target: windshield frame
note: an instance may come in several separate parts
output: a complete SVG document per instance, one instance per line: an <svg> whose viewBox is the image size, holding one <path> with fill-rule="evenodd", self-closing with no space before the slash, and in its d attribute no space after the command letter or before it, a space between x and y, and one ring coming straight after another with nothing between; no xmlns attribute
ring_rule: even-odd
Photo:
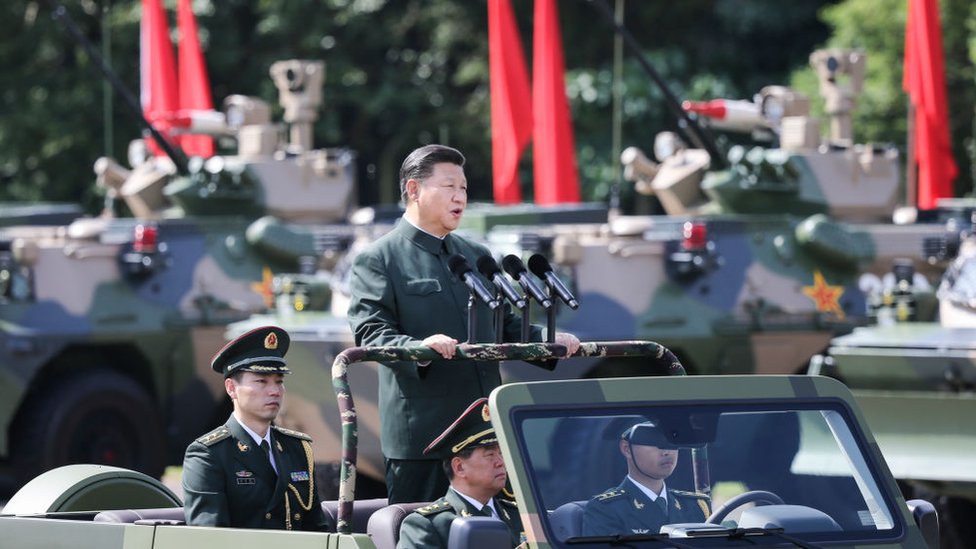
<svg viewBox="0 0 976 549"><path fill-rule="evenodd" d="M562 547L570 545L557 538L547 513L535 511L545 509L546 499L529 457L530 447L524 432L526 420L537 418L556 418L592 416L644 415L649 411L690 409L695 411L760 412L796 412L807 411L830 412L837 427L843 424L841 436L835 435L835 442L845 455L853 456L852 475L866 504L872 511L883 510L881 516L891 520L890 528L877 530L842 529L838 532L819 532L795 535L810 542L893 543L903 539L908 528L907 509L869 431L863 429L863 417L846 394L832 394L829 386L834 380L817 382L817 390L802 390L803 396L784 394L764 397L761 386L757 393L741 397L731 392L727 397L682 398L684 391L653 390L654 399L606 398L616 389L621 389L623 396L635 388L620 384L641 385L649 379L661 388L687 384L687 380L711 377L760 379L758 376L695 376L695 378L622 378L618 380L586 380L596 392L597 397L573 397L587 392L585 386L567 387L562 391L569 397L557 397L555 392L535 390L535 402L514 404L492 412L501 425L495 427L501 432L511 479L522 500L534 511L527 514L550 545ZM697 546L728 546L728 540L721 541L711 538L682 538L682 543L691 543ZM794 389L807 383L813 376L764 376L769 377L795 378ZM770 544L783 543L774 536L766 536ZM498 404L493 393L492 406ZM866 492L865 484L873 487Z"/></svg>

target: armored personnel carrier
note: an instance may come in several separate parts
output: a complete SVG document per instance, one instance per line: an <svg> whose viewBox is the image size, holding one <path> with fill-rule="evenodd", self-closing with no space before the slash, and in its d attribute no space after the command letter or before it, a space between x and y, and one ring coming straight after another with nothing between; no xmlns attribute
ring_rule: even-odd
<svg viewBox="0 0 976 549"><path fill-rule="evenodd" d="M577 356L626 356L644 363L648 370L666 370L671 376L513 383L494 390L484 411L496 431L524 529L520 534L526 547L784 547L892 547L921 548L937 546L939 519L929 502L903 499L852 396L840 382L820 376L684 376L680 362L665 348L653 342L584 342ZM323 502L323 508L337 520L335 533L298 532L186 526L179 496L151 478L124 469L89 465L66 466L38 476L12 497L0 517L0 536L23 549L70 545L79 549L183 549L232 546L245 548L269 546L395 549L403 516L426 502L387 506L383 500L355 500L357 411L349 382L360 361L432 359L432 350L415 348L353 348L340 353L333 364L334 390L343 413L343 482L340 500ZM677 452L677 471L668 480L668 488L696 491L710 511L705 523L664 524L659 530L627 530L593 537L580 529L587 502L621 480L624 460L618 447L622 430L641 422L654 422ZM452 522L449 547L472 548L511 547L511 539L505 523L490 517L462 517ZM566 349L554 344L463 345L457 358L534 359L561 356ZM579 458L585 450L562 434L579 429L602 435L590 440L590 448L605 448L614 458L596 467ZM742 448L742 433L761 431L776 424L765 445ZM765 452L786 456L775 470L757 456ZM746 451L726 454L721 450L736 447Z"/></svg>
<svg viewBox="0 0 976 549"><path fill-rule="evenodd" d="M876 324L834 339L825 353L815 356L810 363L810 373L836 377L850 387L877 439L886 462L905 493L929 499L939 509L943 548L972 547L976 542L976 533L971 520L976 507L976 477L970 464L976 452L976 431L971 420L976 410L973 388L976 384L976 304L973 290L976 286L976 241L969 226L965 226L958 257L954 259L935 292L921 290L914 285L911 269L901 268L891 284L878 289ZM937 316L929 321L914 312L933 295L937 298Z"/></svg>
<svg viewBox="0 0 976 549"><path fill-rule="evenodd" d="M102 216L0 226L0 345L5 350L0 375L0 457L14 485L61 464L87 462L121 466L159 477L165 465L180 463L185 445L229 412L220 379L209 371L208 358L223 345L225 325L269 308L275 272L325 272L360 232L383 231L382 223L349 224L355 205L355 153L347 149L314 149L310 137L321 96L325 67L321 61L292 60L275 63L270 69L285 112L285 125L271 121L269 104L258 98L236 95L226 98L222 113L212 113L207 130L235 147L230 153L190 160L185 173L168 157L146 157L134 146L129 169L110 159L99 159L94 168L112 204Z"/></svg>
<svg viewBox="0 0 976 549"><path fill-rule="evenodd" d="M869 306L858 281L866 272L880 279L899 260L908 260L920 276L935 281L945 267L946 218L968 216L969 204L926 213L897 208L900 161L895 147L853 143L849 118L863 77L865 54L856 51L820 50L811 56L831 118L830 134L822 137L806 96L782 86L765 87L752 101L685 102L685 108L713 121L713 129L747 131L768 142L764 145L733 146L720 158L667 132L657 136L653 161L635 147L625 150L621 158L637 190L657 196L667 215L612 215L607 222L532 227L495 225L486 238L495 251L524 255L538 252L551 257L584 308L560 311L559 326L586 339L651 338L671 347L693 373L801 373L810 357L825 348L831 338L867 322ZM633 374L624 364L608 364L593 375Z"/></svg>

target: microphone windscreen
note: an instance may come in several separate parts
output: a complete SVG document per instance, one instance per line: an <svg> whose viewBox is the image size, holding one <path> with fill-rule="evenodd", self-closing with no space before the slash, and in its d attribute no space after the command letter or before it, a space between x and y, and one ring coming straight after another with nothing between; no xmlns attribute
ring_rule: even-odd
<svg viewBox="0 0 976 549"><path fill-rule="evenodd" d="M472 271L467 261L462 255L454 254L448 258L448 265L451 272L457 276L462 276L466 273Z"/></svg>
<svg viewBox="0 0 976 549"><path fill-rule="evenodd" d="M504 257L502 261L502 267L508 274L517 279L526 270L520 258L512 254L511 254Z"/></svg>
<svg viewBox="0 0 976 549"><path fill-rule="evenodd" d="M548 261L541 254L533 254L528 261L528 266L530 271L540 278L544 278L546 273L552 271L552 268Z"/></svg>
<svg viewBox="0 0 976 549"><path fill-rule="evenodd" d="M490 279L496 274L500 273L500 270L496 261L489 255L485 255L478 258L476 265L479 272L487 278Z"/></svg>

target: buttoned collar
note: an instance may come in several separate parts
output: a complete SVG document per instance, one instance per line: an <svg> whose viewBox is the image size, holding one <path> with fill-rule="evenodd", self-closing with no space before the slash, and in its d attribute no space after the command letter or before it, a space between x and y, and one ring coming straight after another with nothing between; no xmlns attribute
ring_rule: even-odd
<svg viewBox="0 0 976 549"><path fill-rule="evenodd" d="M442 246L448 251L451 249L449 244L450 240L450 234L446 235L442 238L425 231L417 226L404 215L397 227L408 239L427 251L435 255L441 252Z"/></svg>

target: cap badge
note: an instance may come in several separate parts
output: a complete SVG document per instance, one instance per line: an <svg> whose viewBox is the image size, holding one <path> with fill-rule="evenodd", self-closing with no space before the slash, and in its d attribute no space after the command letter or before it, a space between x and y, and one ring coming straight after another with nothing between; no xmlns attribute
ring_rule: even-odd
<svg viewBox="0 0 976 549"><path fill-rule="evenodd" d="M490 415L489 408L487 404L485 404L482 409L482 418L485 422L489 422L490 420Z"/></svg>
<svg viewBox="0 0 976 549"><path fill-rule="evenodd" d="M272 331L265 337L264 344L265 349L272 350L277 349L278 345L278 338L276 333Z"/></svg>

